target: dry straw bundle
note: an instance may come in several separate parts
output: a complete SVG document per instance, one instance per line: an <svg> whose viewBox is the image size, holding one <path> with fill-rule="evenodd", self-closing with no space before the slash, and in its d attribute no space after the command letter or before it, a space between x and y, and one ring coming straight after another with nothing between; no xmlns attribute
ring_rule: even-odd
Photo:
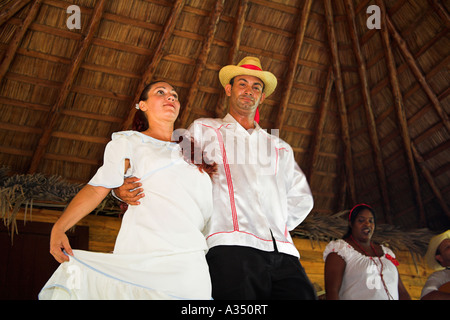
<svg viewBox="0 0 450 320"><path fill-rule="evenodd" d="M25 212L25 222L31 217L33 206L39 206L48 207L55 206L64 208L82 187L82 185L70 183L58 176L46 176L42 174L8 175L8 168L4 167L0 169L0 213L4 223L11 231L12 235L17 232L16 218L20 210L24 208ZM120 209L115 199L110 195L97 207L95 213L110 214L116 214L120 213Z"/></svg>

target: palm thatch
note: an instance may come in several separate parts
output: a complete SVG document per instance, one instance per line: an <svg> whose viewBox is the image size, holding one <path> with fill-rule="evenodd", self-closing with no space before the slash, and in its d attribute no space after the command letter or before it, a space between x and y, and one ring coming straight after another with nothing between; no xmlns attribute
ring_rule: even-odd
<svg viewBox="0 0 450 320"><path fill-rule="evenodd" d="M33 206L42 207L55 207L64 208L83 186L80 184L75 184L68 182L57 176L52 176L48 177L41 174L8 175L8 168L0 168L0 216L3 220L4 225L10 229L12 236L17 230L16 219L20 209L25 209L25 222L29 219L32 214ZM98 207L93 213L98 213L116 215L121 213L121 209L116 199L109 195Z"/></svg>
<svg viewBox="0 0 450 320"><path fill-rule="evenodd" d="M430 239L436 234L425 228L410 230L405 231L398 227L387 224L377 224L373 237L373 241L388 246L394 250L409 251L413 254L424 256L427 250ZM319 214L308 216L302 224L294 230L293 235L310 239L313 241L323 241L327 242L336 239L341 239L347 231L348 227L348 218L349 210L345 210L332 215Z"/></svg>
<svg viewBox="0 0 450 320"><path fill-rule="evenodd" d="M104 148L113 132L130 128L136 101L142 87L152 80L161 79L172 83L181 96L182 108L177 127L186 127L197 117L222 117L227 109L227 102L218 79L218 72L223 65L239 62L245 55L257 56L265 69L274 73L279 81L278 89L262 105L260 123L263 128L280 130L280 137L293 146L296 160L307 175L316 203L309 219L329 218L359 202L370 203L378 213L380 223L407 230L424 228L442 231L450 226L449 72L449 0L164 0L5 0L0 3L0 164L10 168L15 177L31 175L57 176L73 184L85 184L101 165ZM80 29L69 29L67 23L74 13L66 10L71 4L80 8ZM367 10L371 5L380 9L380 29L368 29L367 21L373 13ZM47 182L58 184L62 181L55 179ZM22 194L18 187L13 194Z"/></svg>

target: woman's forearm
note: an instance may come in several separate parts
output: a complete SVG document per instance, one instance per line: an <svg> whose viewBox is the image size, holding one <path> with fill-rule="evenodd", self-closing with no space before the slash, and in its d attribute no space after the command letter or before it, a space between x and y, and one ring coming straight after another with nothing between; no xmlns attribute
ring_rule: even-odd
<svg viewBox="0 0 450 320"><path fill-rule="evenodd" d="M104 187L87 185L79 191L79 192L72 200L67 207L63 214L54 225L54 228L59 230L65 232L72 227L83 218L95 209L103 200L107 196L110 191L110 189Z"/></svg>

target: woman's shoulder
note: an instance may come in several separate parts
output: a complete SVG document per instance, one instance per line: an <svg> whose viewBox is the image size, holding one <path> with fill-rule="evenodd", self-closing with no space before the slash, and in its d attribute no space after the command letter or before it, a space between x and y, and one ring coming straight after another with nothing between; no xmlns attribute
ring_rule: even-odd
<svg viewBox="0 0 450 320"><path fill-rule="evenodd" d="M112 133L111 137L112 139L112 140L128 138L135 135L137 136L142 134L141 133L137 131L131 130L127 130L125 131L120 131Z"/></svg>
<svg viewBox="0 0 450 320"><path fill-rule="evenodd" d="M395 258L395 254L392 249L387 245L389 244L379 244L379 248L380 248L384 256L385 255L387 254Z"/></svg>
<svg viewBox="0 0 450 320"><path fill-rule="evenodd" d="M171 142L170 142L159 140L143 133L138 131L130 130L126 130L128 131L122 131L114 132L112 135L112 141L127 141L133 144L134 143L145 143L149 142L155 144L162 145L171 144Z"/></svg>
<svg viewBox="0 0 450 320"><path fill-rule="evenodd" d="M327 256L331 253L335 253L344 258L344 259L351 254L353 250L352 246L342 239L338 239L336 240L330 241L325 248L323 256L325 261Z"/></svg>

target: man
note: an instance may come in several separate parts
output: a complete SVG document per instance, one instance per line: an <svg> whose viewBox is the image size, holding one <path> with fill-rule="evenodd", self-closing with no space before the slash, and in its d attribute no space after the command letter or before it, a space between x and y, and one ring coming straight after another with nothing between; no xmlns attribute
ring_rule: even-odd
<svg viewBox="0 0 450 320"><path fill-rule="evenodd" d="M262 69L259 59L252 57L246 57L237 65L226 66L219 71L219 78L229 99L229 113L222 119L198 119L190 126L189 131L204 152L207 160L218 163L218 174L213 180L213 196L214 210L206 235L209 248L207 256L212 282L214 299L316 299L315 291L299 261L299 254L289 233L304 220L313 207L313 199L305 176L295 161L292 148L284 141L262 129L254 119L258 106L276 89L277 79L273 74ZM122 200L129 196L130 185L125 185L115 192ZM135 198L127 201L131 204L137 203Z"/></svg>
<svg viewBox="0 0 450 320"><path fill-rule="evenodd" d="M431 239L425 258L431 268L437 270L429 276L422 290L421 297L422 300L450 300L450 230L447 231L436 236Z"/></svg>

